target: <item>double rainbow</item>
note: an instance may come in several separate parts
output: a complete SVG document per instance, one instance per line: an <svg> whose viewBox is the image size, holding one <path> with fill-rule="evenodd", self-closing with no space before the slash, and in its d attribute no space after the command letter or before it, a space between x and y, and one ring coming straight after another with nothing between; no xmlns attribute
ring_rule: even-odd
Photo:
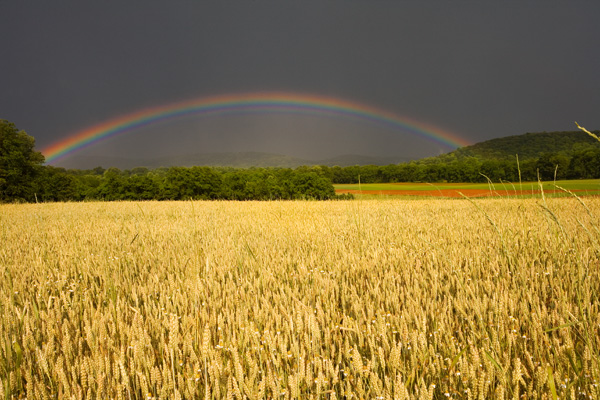
<svg viewBox="0 0 600 400"><path fill-rule="evenodd" d="M201 98L144 109L113 119L85 129L52 144L41 150L48 164L52 163L103 140L123 134L148 125L189 115L200 115L204 116L220 114L255 113L259 112L322 115L344 118L352 118L408 132L431 140L451 149L468 145L468 142L460 137L429 124L403 117L365 105L331 97L286 93L269 92L262 93L234 94Z"/></svg>

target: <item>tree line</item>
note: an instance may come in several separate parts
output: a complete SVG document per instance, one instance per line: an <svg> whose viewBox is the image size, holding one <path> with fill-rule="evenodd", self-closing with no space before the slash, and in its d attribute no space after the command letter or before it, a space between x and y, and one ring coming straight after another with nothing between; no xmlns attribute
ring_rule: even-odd
<svg viewBox="0 0 600 400"><path fill-rule="evenodd" d="M312 168L254 168L246 169L199 167L174 167L149 170L145 168L135 168L131 170L120 170L116 168L103 169L99 167L92 170L67 170L46 165L40 170L36 195L39 201L124 200L186 200L190 199L217 200L283 200L306 199L326 200L336 197L331 180Z"/></svg>
<svg viewBox="0 0 600 400"><path fill-rule="evenodd" d="M434 159L427 159L405 163L382 166L369 165L365 166L337 167L332 167L329 174L334 184L351 183L380 183L409 182L428 182L432 183L447 182L486 182L488 178L494 182L506 181L510 182L563 179L595 179L600 178L600 148L591 146L568 155L557 153L545 153L536 158L519 161L516 156L511 160L488 159L484 160L474 157L454 158L448 157L441 161Z"/></svg>
<svg viewBox="0 0 600 400"><path fill-rule="evenodd" d="M491 159L497 159L514 160L517 153L522 160L539 158L543 154L558 154L571 155L572 153L580 151L590 147L600 147L600 143L593 137L582 131L567 131L545 132L528 133L492 139L457 149L449 154L444 154L437 157L443 160L449 155L460 158L472 156L482 160Z"/></svg>
<svg viewBox="0 0 600 400"><path fill-rule="evenodd" d="M137 200L225 199L230 200L316 199L321 200L336 198L335 191L331 181L319 168L303 167L294 169L284 168L257 168L243 169L200 167L177 167L153 169L139 168L122 171L116 168L104 169L100 167L90 170L71 170L43 165L45 160L42 154L34 150L35 140L10 122L0 119L0 202L17 201L30 201Z"/></svg>
<svg viewBox="0 0 600 400"><path fill-rule="evenodd" d="M342 197L335 195L333 184L359 183L426 182L484 182L489 179L495 182L506 181L510 182L561 179L589 179L600 178L600 148L596 146L584 146L571 153L544 153L538 157L521 161L505 159L480 159L476 157L460 157L453 153L412 162L382 166L373 165L341 167L318 166L291 168L253 168L245 169L218 167L177 167L150 169L141 167L127 170L97 168L89 170L66 169L43 165L44 159L42 154L34 150L35 140L8 121L0 119L0 202L15 201L148 200L214 199L233 200L268 200L317 199L322 200Z"/></svg>

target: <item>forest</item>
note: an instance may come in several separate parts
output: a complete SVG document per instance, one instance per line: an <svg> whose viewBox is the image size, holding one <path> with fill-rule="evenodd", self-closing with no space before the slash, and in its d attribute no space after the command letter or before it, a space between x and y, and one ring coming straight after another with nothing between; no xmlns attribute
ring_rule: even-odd
<svg viewBox="0 0 600 400"><path fill-rule="evenodd" d="M506 159L481 159L474 157L434 159L425 159L413 162L381 166L367 165L369 166L334 167L330 168L330 176L334 183L373 183L414 182L428 182L432 183L441 182L485 182L489 179L494 182L506 181L510 182L564 179L593 179L600 178L600 148L591 146L569 155L558 153L545 153L536 158L519 161L515 155L512 160Z"/></svg>
<svg viewBox="0 0 600 400"><path fill-rule="evenodd" d="M125 170L98 167L90 170L67 169L46 165L42 154L34 150L35 139L5 120L0 120L0 202L31 202L105 200L181 200L186 199L261 200L325 199L346 198L335 194L334 184L360 183L427 182L497 182L506 181L510 182L564 179L600 179L600 146L598 142L572 132L559 132L526 135L497 139L454 151L440 156L404 163L382 166L370 165L342 167L336 166L304 166L296 168L241 168L199 166L191 167L148 168L142 167ZM520 148L527 156L519 161L516 155ZM539 143L549 143L551 147L545 147ZM557 149L561 151L543 152Z"/></svg>
<svg viewBox="0 0 600 400"><path fill-rule="evenodd" d="M529 133L493 139L457 149L452 152L411 162L382 166L358 166L342 168L332 167L331 179L335 183L358 183L359 179L363 183L424 182L436 183L443 182L459 183L464 182L485 182L489 179L494 182L506 181L510 182L564 179L591 179L600 178L600 142L592 135L599 135L597 130L590 135L581 131Z"/></svg>
<svg viewBox="0 0 600 400"><path fill-rule="evenodd" d="M336 197L332 182L317 169L309 168L290 169L286 168L256 168L244 169L201 167L173 167L150 170L142 167L123 171L116 168L104 169L100 167L90 170L66 170L46 165L41 171L36 190L38 201L101 200L187 200L191 199L222 200L280 200L309 199L324 200Z"/></svg>
<svg viewBox="0 0 600 400"><path fill-rule="evenodd" d="M141 167L125 170L96 168L92 170L67 170L50 166L41 167L34 192L39 201L96 200L166 200L199 199L251 200L300 199L304 198L324 200L336 197L332 184L360 183L425 182L486 182L488 178L491 182L547 181L569 179L600 179L600 149L591 147L568 156L557 153L546 153L537 158L522 161L512 160L483 160L473 157L437 162L427 159L414 162L379 166L372 165L343 167L309 166L294 168L253 168L245 169L221 167L176 167L152 169Z"/></svg>

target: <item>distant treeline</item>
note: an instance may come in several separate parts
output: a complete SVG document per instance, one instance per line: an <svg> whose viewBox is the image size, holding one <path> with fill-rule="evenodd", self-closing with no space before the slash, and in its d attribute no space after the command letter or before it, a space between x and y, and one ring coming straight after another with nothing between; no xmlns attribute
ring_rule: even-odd
<svg viewBox="0 0 600 400"><path fill-rule="evenodd" d="M200 199L249 200L303 199L330 199L336 197L332 184L359 183L422 182L486 182L488 178L494 182L506 181L510 182L563 179L589 179L600 178L600 148L590 148L574 153L571 157L559 153L545 154L538 158L518 162L514 160L482 160L472 157L450 160L446 157L442 163L436 158L407 163L379 166L374 165L342 167L315 166L292 169L286 168L256 168L244 169L217 167L180 167L160 168L151 170L143 167L126 170L96 168L92 170L68 170L47 166L41 168L33 191L39 201L122 200L167 200Z"/></svg>
<svg viewBox="0 0 600 400"><path fill-rule="evenodd" d="M368 165L364 166L336 167L319 166L291 168L256 168L242 169L218 167L177 167L150 169L141 167L127 170L97 168L90 170L66 169L43 165L44 159L42 154L34 150L35 140L8 121L0 119L0 202L19 201L146 200L218 199L228 200L327 199L344 197L335 195L333 184L359 183L422 182L484 182L488 179L494 182L507 181L511 182L562 179L589 179L600 178L600 147L598 142L579 137L574 133L530 134L522 136L527 144L539 150L539 143L551 142L569 148L558 152L548 152L520 161L508 158L508 151L516 150L518 137L494 141L495 146L477 145L439 156L406 163L383 166ZM476 150L489 155L490 159L465 154ZM495 156L490 153L494 149L503 151Z"/></svg>
<svg viewBox="0 0 600 400"><path fill-rule="evenodd" d="M175 167L154 169L138 168L123 171L116 168L103 169L99 167L92 170L67 170L50 166L41 167L34 190L34 195L38 201L125 200L184 200L193 199L254 200L331 199L336 197L331 180L322 174L318 168L276 169L253 168L245 169L198 167Z"/></svg>
<svg viewBox="0 0 600 400"><path fill-rule="evenodd" d="M434 157L443 160L448 157L455 157L460 158L469 157L475 157L481 160L497 159L514 160L517 153L522 160L537 159L543 154L561 154L569 156L575 153L586 150L591 147L600 147L600 143L594 138L581 130L575 131L540 132L509 136L493 139L460 148L450 153ZM600 134L600 132L595 131L596 134Z"/></svg>
<svg viewBox="0 0 600 400"><path fill-rule="evenodd" d="M481 159L473 157L453 158L446 155L443 159L437 158L425 159L407 163L383 166L374 166L332 167L328 175L334 184L349 183L358 183L359 178L362 183L424 182L486 182L488 178L494 182L507 181L515 182L522 181L550 180L559 179L591 179L600 178L600 148L591 146L568 155L557 153L546 153L537 158L524 160L518 162L515 156L513 160Z"/></svg>

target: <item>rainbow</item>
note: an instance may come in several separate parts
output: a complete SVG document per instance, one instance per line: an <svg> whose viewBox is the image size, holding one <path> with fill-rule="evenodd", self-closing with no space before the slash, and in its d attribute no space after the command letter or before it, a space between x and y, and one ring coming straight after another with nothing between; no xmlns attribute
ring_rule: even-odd
<svg viewBox="0 0 600 400"><path fill-rule="evenodd" d="M333 116L345 118L352 118L408 132L431 140L451 149L468 145L467 141L449 132L429 124L406 117L403 117L362 104L331 97L273 92L260 93L236 94L207 97L147 108L109 120L77 132L42 149L48 165L103 140L129 132L142 127L164 121L191 115L201 115L205 116L222 114L268 112Z"/></svg>

